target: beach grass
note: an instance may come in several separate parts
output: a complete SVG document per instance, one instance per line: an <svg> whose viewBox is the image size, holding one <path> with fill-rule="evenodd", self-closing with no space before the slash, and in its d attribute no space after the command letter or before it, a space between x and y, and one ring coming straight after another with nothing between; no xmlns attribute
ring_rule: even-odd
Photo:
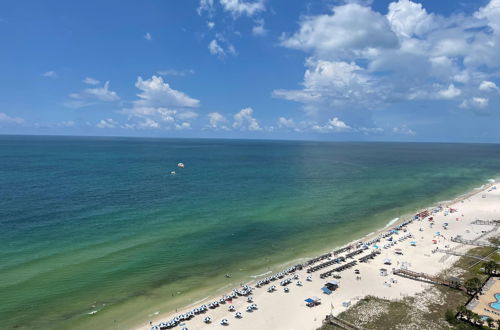
<svg viewBox="0 0 500 330"><path fill-rule="evenodd" d="M465 304L471 297L462 291L439 285L433 285L415 296L407 297L397 301L393 301L373 296L367 296L347 310L339 314L339 318L364 329L454 329L459 330L478 329L478 327L458 320L454 318L458 307ZM484 263L474 258L463 256L450 268L439 274L443 277L454 274L463 279L475 277L485 280L487 276L482 269ZM495 261L500 262L500 256L494 247L479 247L469 250L467 254L483 257L487 257ZM340 328L329 324L325 324L317 330L331 330ZM497 237L489 239L491 243L498 244L500 239Z"/></svg>

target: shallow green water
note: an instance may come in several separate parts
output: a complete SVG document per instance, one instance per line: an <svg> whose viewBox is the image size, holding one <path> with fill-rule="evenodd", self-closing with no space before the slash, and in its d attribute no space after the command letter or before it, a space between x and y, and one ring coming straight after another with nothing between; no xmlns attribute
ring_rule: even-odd
<svg viewBox="0 0 500 330"><path fill-rule="evenodd" d="M234 281L250 279L249 275L264 271L277 264L338 245L374 230L395 217L436 201L453 197L500 174L500 145L457 144L350 143L207 140L29 137L2 136L0 141L0 318L7 329L16 326L31 328L123 328L139 320L147 320L149 313L171 309L209 294L212 290L231 284L222 275L231 272ZM183 170L175 167L181 160L187 165ZM100 310L95 316L86 315L93 310ZM175 177L168 173L176 169Z"/></svg>

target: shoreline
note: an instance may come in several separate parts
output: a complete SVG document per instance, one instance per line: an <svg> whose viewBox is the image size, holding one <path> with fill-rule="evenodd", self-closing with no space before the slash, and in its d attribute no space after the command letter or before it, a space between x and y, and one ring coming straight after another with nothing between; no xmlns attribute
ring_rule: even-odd
<svg viewBox="0 0 500 330"><path fill-rule="evenodd" d="M394 219L390 220L384 227L380 227L376 230L369 233L360 238L352 240L344 245L329 247L328 250L324 249L320 252L316 252L315 255L327 253L336 249L341 249L348 246L356 244L361 241L369 241L392 228L397 227L409 219L408 218L416 212L406 214ZM432 209L439 207L460 203L489 189L496 184L498 180L489 179L488 183L484 184L479 187L475 187L469 190L465 193L459 195L450 200L446 200L433 203L433 205L417 210L416 213L420 213L424 210ZM232 284L228 284L216 290L209 296L192 303L179 309L179 313L189 310L189 308L202 303L218 299L223 290L228 290L226 288ZM291 265L307 260L309 257L303 257L285 262L278 265L274 265L270 268L274 269L285 268ZM152 322L153 325L166 320L176 312L170 311L160 314L156 314ZM250 275L251 280L243 282L247 285L253 286L259 279L259 277L263 277L275 271L269 270L262 274ZM151 326L144 324L132 326L133 329L149 329ZM202 318L202 315L195 317L198 319ZM188 321L186 325L188 325L193 322Z"/></svg>

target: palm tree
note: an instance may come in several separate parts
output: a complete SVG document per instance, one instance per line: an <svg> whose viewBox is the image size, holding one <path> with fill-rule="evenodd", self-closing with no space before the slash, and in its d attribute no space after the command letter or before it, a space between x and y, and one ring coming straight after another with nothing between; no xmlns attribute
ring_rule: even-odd
<svg viewBox="0 0 500 330"><path fill-rule="evenodd" d="M473 312L467 309L465 309L465 311L464 315L466 319L466 320L470 321L471 317L472 319L473 313Z"/></svg>
<svg viewBox="0 0 500 330"><path fill-rule="evenodd" d="M466 309L465 305L460 305L459 307L458 305L457 312L460 318L464 318L467 312L467 307Z"/></svg>
<svg viewBox="0 0 500 330"><path fill-rule="evenodd" d="M494 320L490 317L487 317L485 320L486 324L487 322L488 327L493 328L494 324Z"/></svg>
<svg viewBox="0 0 500 330"><path fill-rule="evenodd" d="M498 265L495 261L491 260L483 264L483 266L485 270L486 273L490 275L494 273L498 270Z"/></svg>
<svg viewBox="0 0 500 330"><path fill-rule="evenodd" d="M465 281L464 286L469 294L474 294L478 292L481 288L482 284L479 278L475 277Z"/></svg>
<svg viewBox="0 0 500 330"><path fill-rule="evenodd" d="M483 320L482 320L480 315L476 313L472 312L471 319L472 319L472 323L475 325L477 325L482 326L483 324Z"/></svg>

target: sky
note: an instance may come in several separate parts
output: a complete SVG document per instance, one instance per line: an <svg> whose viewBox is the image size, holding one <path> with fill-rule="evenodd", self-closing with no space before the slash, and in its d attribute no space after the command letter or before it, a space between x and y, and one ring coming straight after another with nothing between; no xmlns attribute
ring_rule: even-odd
<svg viewBox="0 0 500 330"><path fill-rule="evenodd" d="M0 2L0 134L119 136L210 138L389 141L500 142L500 0L399 0L315 1L293 0L118 0L96 1L17 0Z"/></svg>

